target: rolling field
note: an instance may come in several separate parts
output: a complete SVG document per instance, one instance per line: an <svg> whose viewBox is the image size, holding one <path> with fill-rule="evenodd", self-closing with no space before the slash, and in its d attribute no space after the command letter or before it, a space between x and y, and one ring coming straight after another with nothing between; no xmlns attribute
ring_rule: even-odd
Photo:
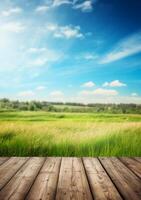
<svg viewBox="0 0 141 200"><path fill-rule="evenodd" d="M87 113L83 114L77 113L59 113L37 112L0 112L0 156L141 156L141 115L130 115L126 114L122 115L110 114L97 114Z"/></svg>

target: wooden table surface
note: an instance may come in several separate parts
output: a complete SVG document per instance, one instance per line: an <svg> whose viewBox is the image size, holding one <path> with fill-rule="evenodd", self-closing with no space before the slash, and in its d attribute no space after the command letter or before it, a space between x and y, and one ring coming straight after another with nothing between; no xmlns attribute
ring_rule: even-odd
<svg viewBox="0 0 141 200"><path fill-rule="evenodd" d="M83 158L73 157L8 157L0 157L0 200L24 200L22 199L31 200L90 200L119 200L123 199L128 200L141 200L141 158L139 157L130 158L124 157L120 158L114 157L100 157L96 158L90 157Z"/></svg>

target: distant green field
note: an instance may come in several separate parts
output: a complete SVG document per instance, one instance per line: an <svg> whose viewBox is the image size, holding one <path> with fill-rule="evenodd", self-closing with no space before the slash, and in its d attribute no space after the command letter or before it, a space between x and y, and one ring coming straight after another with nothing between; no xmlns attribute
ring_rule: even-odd
<svg viewBox="0 0 141 200"><path fill-rule="evenodd" d="M0 112L0 121L56 121L60 120L62 121L66 120L77 121L84 121L103 122L141 122L141 115L137 114L102 114L84 113L62 113L37 111L22 111L10 112L4 111L6 112Z"/></svg>
<svg viewBox="0 0 141 200"><path fill-rule="evenodd" d="M141 156L141 115L125 114L103 114L81 113L63 113L33 112L0 112L0 156Z"/></svg>

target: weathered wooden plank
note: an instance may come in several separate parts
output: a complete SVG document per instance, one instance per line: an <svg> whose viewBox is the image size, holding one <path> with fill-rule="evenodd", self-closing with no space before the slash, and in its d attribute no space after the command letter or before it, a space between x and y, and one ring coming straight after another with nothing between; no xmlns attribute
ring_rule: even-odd
<svg viewBox="0 0 141 200"><path fill-rule="evenodd" d="M18 172L12 178L8 183L0 192L0 196L1 200L23 200L30 189L30 188L33 183L33 182L42 166L44 162L45 158L41 158L37 157L36 158L32 158L26 162Z"/></svg>
<svg viewBox="0 0 141 200"><path fill-rule="evenodd" d="M125 157L121 157L120 160L131 170L140 178L141 178L141 162L138 162L137 160L130 158Z"/></svg>
<svg viewBox="0 0 141 200"><path fill-rule="evenodd" d="M44 164L39 174L34 183L34 184L31 189L26 199L29 200L40 200L38 199L45 200L51 200L55 199L57 184L60 169L61 159L62 158L58 158L50 157L49 159L48 157Z"/></svg>
<svg viewBox="0 0 141 200"><path fill-rule="evenodd" d="M1 190L3 186L4 188L4 186L12 177L20 168L28 159L29 158L23 158L25 157L21 158L17 157L13 157L8 160L6 161L8 162L2 163L4 164L0 166L0 190Z"/></svg>
<svg viewBox="0 0 141 200"><path fill-rule="evenodd" d="M60 171L58 185L56 197L56 200L92 200L92 196L90 190L87 180L82 162L83 161L79 158L62 158L61 166Z"/></svg>
<svg viewBox="0 0 141 200"><path fill-rule="evenodd" d="M108 173L112 180L115 184L119 191L126 200L140 200L141 198L141 182L139 178L130 170L118 159L117 158L113 158L109 157L111 158L100 158L100 160L107 172Z"/></svg>
<svg viewBox="0 0 141 200"><path fill-rule="evenodd" d="M1 165L9 159L11 157L0 157L0 165Z"/></svg>
<svg viewBox="0 0 141 200"><path fill-rule="evenodd" d="M97 200L120 200L122 199L120 195L109 177L105 171L101 164L97 158L83 158L84 166L86 171L90 186L91 186L91 190L93 194L94 199Z"/></svg>
<svg viewBox="0 0 141 200"><path fill-rule="evenodd" d="M134 159L140 162L141 162L141 157L134 157Z"/></svg>

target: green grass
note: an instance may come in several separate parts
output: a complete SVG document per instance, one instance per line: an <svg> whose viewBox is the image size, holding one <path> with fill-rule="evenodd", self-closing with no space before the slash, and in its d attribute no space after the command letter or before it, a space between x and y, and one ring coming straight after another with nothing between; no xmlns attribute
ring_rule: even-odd
<svg viewBox="0 0 141 200"><path fill-rule="evenodd" d="M0 156L141 156L141 115L137 115L95 114L87 113L83 114L79 113L58 113L36 112L0 112Z"/></svg>
<svg viewBox="0 0 141 200"><path fill-rule="evenodd" d="M84 113L58 113L38 111L33 112L29 111L23 112L25 111L10 112L4 111L6 112L1 111L3 112L0 112L0 121L40 121L56 121L60 120L65 121L71 120L76 121L83 121L102 122L141 122L141 115L137 114L102 114Z"/></svg>

